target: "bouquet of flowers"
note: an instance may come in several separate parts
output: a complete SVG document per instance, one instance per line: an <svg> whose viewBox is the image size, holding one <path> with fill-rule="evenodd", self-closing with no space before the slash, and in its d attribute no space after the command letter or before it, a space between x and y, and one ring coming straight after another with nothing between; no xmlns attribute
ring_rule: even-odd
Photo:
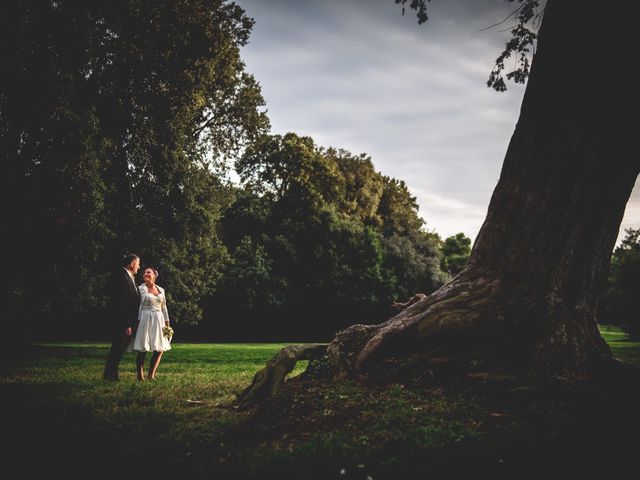
<svg viewBox="0 0 640 480"><path fill-rule="evenodd" d="M164 336L170 339L172 338L174 334L174 330L169 326L165 326L162 331Z"/></svg>

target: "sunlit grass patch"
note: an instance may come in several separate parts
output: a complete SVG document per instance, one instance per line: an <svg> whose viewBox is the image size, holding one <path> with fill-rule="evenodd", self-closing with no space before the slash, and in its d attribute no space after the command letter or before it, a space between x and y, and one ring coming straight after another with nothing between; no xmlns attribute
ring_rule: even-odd
<svg viewBox="0 0 640 480"><path fill-rule="evenodd" d="M601 334L611 349L614 357L622 361L635 365L640 366L640 342L630 340L628 334L616 326L608 325L601 325L599 328Z"/></svg>

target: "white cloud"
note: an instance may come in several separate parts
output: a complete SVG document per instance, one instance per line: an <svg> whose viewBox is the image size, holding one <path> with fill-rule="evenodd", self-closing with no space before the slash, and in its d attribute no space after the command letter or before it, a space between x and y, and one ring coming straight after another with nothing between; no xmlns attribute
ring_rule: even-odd
<svg viewBox="0 0 640 480"><path fill-rule="evenodd" d="M431 231L435 230L443 239L461 232L474 240L479 230L486 215L486 206L473 205L467 204L451 198L439 196L418 188L413 191L418 202L426 208L428 212L422 212L429 220L426 226L427 230ZM435 224L445 225L445 229L434 229ZM478 225L475 229L469 230L469 225Z"/></svg>
<svg viewBox="0 0 640 480"><path fill-rule="evenodd" d="M625 210L625 214L620 227L616 243L619 244L626 235L625 230L630 228L635 229L640 228L640 190L638 186L637 182Z"/></svg>

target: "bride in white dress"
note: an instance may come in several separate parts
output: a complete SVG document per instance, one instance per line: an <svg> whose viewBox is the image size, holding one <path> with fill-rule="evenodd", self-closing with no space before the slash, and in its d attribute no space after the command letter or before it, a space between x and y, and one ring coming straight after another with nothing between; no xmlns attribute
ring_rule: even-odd
<svg viewBox="0 0 640 480"><path fill-rule="evenodd" d="M171 349L170 339L163 335L163 328L170 325L164 288L154 284L159 272L151 266L144 269L143 277L144 283L138 287L140 295L139 321L136 333L129 345L127 351L134 351L138 352L136 359L137 377L139 381L144 380L144 365L146 352L153 352L149 365L148 378L155 379L157 369L163 352Z"/></svg>

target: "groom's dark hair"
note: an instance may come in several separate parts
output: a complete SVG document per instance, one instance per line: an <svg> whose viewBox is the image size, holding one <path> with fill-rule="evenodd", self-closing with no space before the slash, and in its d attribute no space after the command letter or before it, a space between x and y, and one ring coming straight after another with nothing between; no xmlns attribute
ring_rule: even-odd
<svg viewBox="0 0 640 480"><path fill-rule="evenodd" d="M133 253L130 253L123 256L123 260L122 267L126 267L134 261L134 260L139 258L139 256Z"/></svg>

